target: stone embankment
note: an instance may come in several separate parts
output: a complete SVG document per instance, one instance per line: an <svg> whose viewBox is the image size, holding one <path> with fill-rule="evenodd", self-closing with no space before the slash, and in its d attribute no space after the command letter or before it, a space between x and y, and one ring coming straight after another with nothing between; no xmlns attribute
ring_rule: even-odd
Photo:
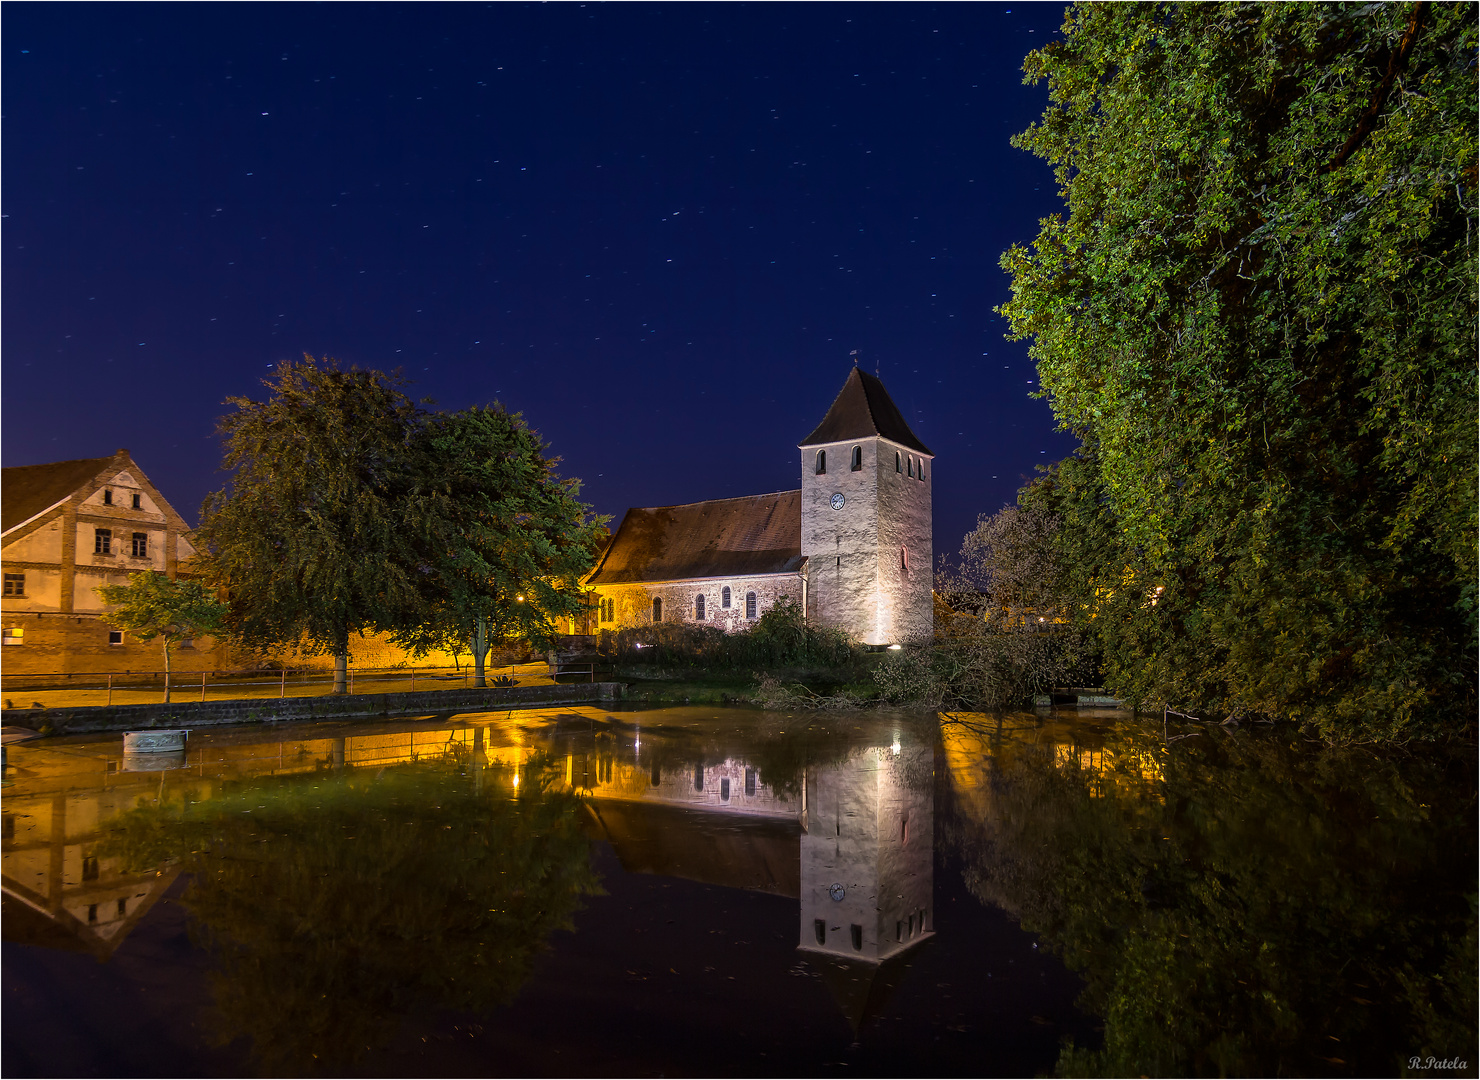
<svg viewBox="0 0 1480 1080"><path fill-rule="evenodd" d="M349 695L80 707L53 709L5 709L6 723L29 727L55 735L162 728L187 728L266 722L298 722L340 718L365 719L400 716L470 712L560 704L613 701L622 698L623 684L614 682L582 684L551 684L509 688L455 689L368 695Z"/></svg>

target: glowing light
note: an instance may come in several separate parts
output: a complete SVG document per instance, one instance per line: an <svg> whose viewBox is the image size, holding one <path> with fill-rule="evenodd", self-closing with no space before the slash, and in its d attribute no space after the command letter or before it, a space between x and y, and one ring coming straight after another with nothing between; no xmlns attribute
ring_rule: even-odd
<svg viewBox="0 0 1480 1080"><path fill-rule="evenodd" d="M895 732L893 741L890 748L893 754L896 755L900 754L902 748L899 735Z"/></svg>
<svg viewBox="0 0 1480 1080"><path fill-rule="evenodd" d="M525 598L523 595L518 595L516 599L520 602L524 602Z"/></svg>
<svg viewBox="0 0 1480 1080"><path fill-rule="evenodd" d="M898 644L893 644L888 646L889 651L895 651L902 650L902 645Z"/></svg>
<svg viewBox="0 0 1480 1080"><path fill-rule="evenodd" d="M516 771L513 776L513 786L518 787L520 783L520 777Z"/></svg>

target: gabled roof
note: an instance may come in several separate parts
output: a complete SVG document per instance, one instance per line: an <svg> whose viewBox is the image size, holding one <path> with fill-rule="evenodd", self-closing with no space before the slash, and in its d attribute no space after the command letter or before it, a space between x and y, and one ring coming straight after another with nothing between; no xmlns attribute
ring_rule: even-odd
<svg viewBox="0 0 1480 1080"><path fill-rule="evenodd" d="M934 456L911 430L879 379L854 367L823 421L799 446L808 446L878 436L928 455Z"/></svg>
<svg viewBox="0 0 1480 1080"><path fill-rule="evenodd" d="M71 495L114 462L116 458L110 457L80 459L39 465L7 467L0 471L0 531L6 531Z"/></svg>
<svg viewBox="0 0 1480 1080"><path fill-rule="evenodd" d="M801 490L664 507L629 509L602 558L585 582L593 585L674 581L687 579L797 572L806 560L800 550Z"/></svg>
<svg viewBox="0 0 1480 1080"><path fill-rule="evenodd" d="M127 449L120 449L108 457L73 460L39 465L7 467L0 471L0 532L6 534L60 503L70 500L79 505L99 488L111 482L119 473L128 472L133 483L145 491L168 521L183 533L189 532L189 526L152 483L132 458ZM41 517L29 527L28 532L51 518Z"/></svg>

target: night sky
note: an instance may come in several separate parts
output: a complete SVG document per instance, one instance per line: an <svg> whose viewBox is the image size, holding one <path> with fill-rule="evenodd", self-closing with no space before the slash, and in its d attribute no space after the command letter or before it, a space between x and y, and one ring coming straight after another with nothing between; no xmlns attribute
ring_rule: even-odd
<svg viewBox="0 0 1480 1080"><path fill-rule="evenodd" d="M600 513L738 495L798 487L800 442L823 416L854 361L879 374L918 435L935 453L935 549L953 552L977 515L1008 503L1024 477L1073 448L1034 391L1033 367L992 309L1009 294L998 256L1061 207L1048 166L1007 143L1043 111L1047 89L1021 85L1022 57L1058 32L1061 5L566 5L251 5L7 4L4 9L3 453L6 466L99 456L124 446L191 523L204 495L223 484L214 426L226 395L264 396L259 380L282 358L326 354L363 367L404 368L416 394L451 409L498 400L524 413Z"/></svg>

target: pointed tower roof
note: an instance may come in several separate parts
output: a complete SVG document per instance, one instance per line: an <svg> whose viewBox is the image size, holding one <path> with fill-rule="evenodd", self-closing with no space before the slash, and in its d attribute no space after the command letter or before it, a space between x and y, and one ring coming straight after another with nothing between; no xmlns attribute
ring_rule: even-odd
<svg viewBox="0 0 1480 1080"><path fill-rule="evenodd" d="M822 422L799 446L815 445L878 436L928 455L934 455L914 434L878 378L865 373L855 366Z"/></svg>

